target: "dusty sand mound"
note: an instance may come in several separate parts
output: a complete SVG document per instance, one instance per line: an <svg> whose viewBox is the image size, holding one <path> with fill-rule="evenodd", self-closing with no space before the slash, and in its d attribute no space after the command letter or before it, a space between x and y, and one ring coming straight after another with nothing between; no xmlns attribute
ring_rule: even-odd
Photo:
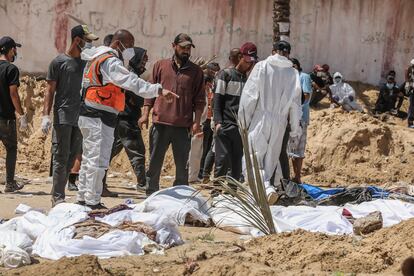
<svg viewBox="0 0 414 276"><path fill-rule="evenodd" d="M79 257L73 258L63 258L58 261L46 261L40 264L26 267L20 269L8 271L5 275L31 275L54 276L58 275L61 276L70 276L74 275L87 276L93 275L100 276L106 276L112 275L105 271L101 266L99 262L97 257L88 255L84 255Z"/></svg>
<svg viewBox="0 0 414 276"><path fill-rule="evenodd" d="M338 109L313 110L311 117L311 122L308 132L308 138L307 155L305 159L305 180L312 183L343 184L371 184L380 185L392 182L402 181L412 183L414 179L412 172L412 165L414 161L414 132L406 127L406 121L390 116L384 121L375 118L368 114L348 113ZM375 101L376 91L370 90L363 94L371 101Z"/></svg>

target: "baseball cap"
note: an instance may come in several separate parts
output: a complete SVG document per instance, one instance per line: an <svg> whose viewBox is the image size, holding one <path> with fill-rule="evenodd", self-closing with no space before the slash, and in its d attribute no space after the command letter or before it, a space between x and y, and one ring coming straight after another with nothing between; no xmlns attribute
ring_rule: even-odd
<svg viewBox="0 0 414 276"><path fill-rule="evenodd" d="M290 53L291 49L291 46L289 42L281 40L281 41L276 42L273 46L273 50L278 51L276 50L283 51L289 53Z"/></svg>
<svg viewBox="0 0 414 276"><path fill-rule="evenodd" d="M18 43L15 42L12 38L8 36L5 36L0 39L0 50L9 49L16 47L21 47L22 45Z"/></svg>
<svg viewBox="0 0 414 276"><path fill-rule="evenodd" d="M257 61L258 58L257 53L257 48L255 44L251 42L246 42L241 46L240 51L244 58L246 62L253 62Z"/></svg>
<svg viewBox="0 0 414 276"><path fill-rule="evenodd" d="M195 47L192 40L190 36L184 33L179 33L175 38L173 43L180 46L184 47L190 45L194 48L196 48Z"/></svg>
<svg viewBox="0 0 414 276"><path fill-rule="evenodd" d="M99 38L98 36L89 31L87 25L80 25L73 27L71 30L71 38L73 39L76 37L85 38L89 40L98 40Z"/></svg>

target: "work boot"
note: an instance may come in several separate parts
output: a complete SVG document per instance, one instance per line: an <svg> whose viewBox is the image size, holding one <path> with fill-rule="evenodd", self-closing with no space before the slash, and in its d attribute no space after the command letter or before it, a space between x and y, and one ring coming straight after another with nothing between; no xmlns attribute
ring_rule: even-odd
<svg viewBox="0 0 414 276"><path fill-rule="evenodd" d="M101 197L118 197L118 193L113 192L109 191L106 183L104 183L103 186L103 188L102 192Z"/></svg>
<svg viewBox="0 0 414 276"><path fill-rule="evenodd" d="M24 184L17 183L14 179L13 181L10 181L6 183L4 192L7 193L15 192L16 191L21 190L24 186Z"/></svg>
<svg viewBox="0 0 414 276"><path fill-rule="evenodd" d="M108 209L103 203L99 203L95 205L91 205L87 204L88 205L85 205L93 210L106 210Z"/></svg>

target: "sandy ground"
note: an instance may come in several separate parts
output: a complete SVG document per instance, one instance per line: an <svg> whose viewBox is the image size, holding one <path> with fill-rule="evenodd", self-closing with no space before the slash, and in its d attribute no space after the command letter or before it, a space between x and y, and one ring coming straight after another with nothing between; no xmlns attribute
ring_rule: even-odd
<svg viewBox="0 0 414 276"><path fill-rule="evenodd" d="M37 264L10 271L0 269L0 275L184 275L189 274L193 267L196 275L354 275L400 275L401 262L413 253L414 243L412 239L414 219L361 238L338 236L330 236L302 231L286 234L280 234L249 241L238 235L213 228L179 227L185 241L185 245L169 249L164 256L151 255L100 260L90 256L84 256L56 261L34 260ZM414 183L412 168L414 161L414 131L406 128L406 121L389 116L375 118L370 115L369 106L373 106L378 92L371 87L358 84L354 84L358 91L359 100L368 114L345 113L339 109L330 110L327 101L322 102L321 107L311 112L311 123L308 134L309 139L304 166L304 181L327 187L374 184L385 187L392 185L410 184ZM51 180L48 176L50 157L50 136L44 137L40 130L41 106L45 87L44 82L35 82L27 77L23 82L22 89L31 124L29 132L19 134L18 177L32 180L21 192L10 194L0 194L0 218L8 219L15 216L14 211L19 203L46 210L51 207L50 196ZM131 199L138 202L145 198L144 194L134 190L135 181L126 154L122 153L112 163L108 181L110 189L121 194L119 198L104 198L103 202L109 207ZM162 172L161 187L170 187L175 173L172 155L168 152ZM0 146L0 183L5 174L4 149ZM67 192L67 202L75 202L75 192ZM143 131L144 139L148 145L148 132ZM408 106L407 101L402 108L406 110Z"/></svg>

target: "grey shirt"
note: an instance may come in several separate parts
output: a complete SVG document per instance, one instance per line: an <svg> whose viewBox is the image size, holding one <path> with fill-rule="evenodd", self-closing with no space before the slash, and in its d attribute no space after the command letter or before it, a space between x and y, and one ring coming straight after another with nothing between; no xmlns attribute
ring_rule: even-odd
<svg viewBox="0 0 414 276"><path fill-rule="evenodd" d="M80 93L84 67L85 67L86 61L84 61L79 58L73 58L65 54L60 54L50 63L47 78L48 81L56 81L56 92L54 98L54 106L53 110L54 116L54 124L63 124L75 126L78 126L78 122L81 99L81 93Z"/></svg>

